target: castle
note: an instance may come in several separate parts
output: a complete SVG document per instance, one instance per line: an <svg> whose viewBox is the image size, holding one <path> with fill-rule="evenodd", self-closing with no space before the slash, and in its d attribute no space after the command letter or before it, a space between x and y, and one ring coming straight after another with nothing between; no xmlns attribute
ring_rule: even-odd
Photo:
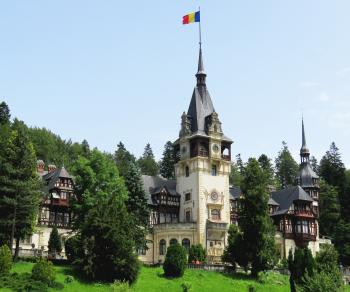
<svg viewBox="0 0 350 292"><path fill-rule="evenodd" d="M178 160L175 166L175 180L168 180L158 176L141 176L151 212L150 219L151 230L147 237L147 249L138 249L140 261L150 263L164 262L167 247L178 242L188 250L192 244L201 244L206 250L208 262L215 263L220 262L227 242L227 232L230 224L238 224L239 197L245 196L238 187L230 187L229 178L231 167L231 146L233 141L224 134L218 114L215 110L206 85L206 74L204 70L202 52L200 47L196 83L187 113L182 114L179 136L174 145ZM309 160L310 152L306 144L304 125L302 122L302 139L300 172L296 180L297 186L287 188L271 193L269 201L269 213L276 227L275 241L280 251L281 257L287 257L290 249L294 250L295 247L308 246L314 255L319 249L321 244L330 242L319 238L318 218L319 178L312 169ZM64 168L55 168L52 164L45 172L43 161L38 161L38 173L42 178L46 188L35 235L21 242L22 251L36 249L46 252L50 232L53 226L57 226L63 239L69 237L71 233L70 225L71 215L69 208L69 199L73 194L73 179Z"/></svg>

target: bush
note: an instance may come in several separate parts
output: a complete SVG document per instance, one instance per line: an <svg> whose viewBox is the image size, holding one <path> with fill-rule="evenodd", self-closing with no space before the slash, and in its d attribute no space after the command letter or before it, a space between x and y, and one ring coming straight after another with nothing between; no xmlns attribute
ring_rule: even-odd
<svg viewBox="0 0 350 292"><path fill-rule="evenodd" d="M186 249L177 243L168 247L165 260L163 266L165 276L170 277L179 277L183 276L185 270L187 265L187 258Z"/></svg>
<svg viewBox="0 0 350 292"><path fill-rule="evenodd" d="M58 231L56 226L55 225L51 231L48 245L48 247L49 253L56 254L57 252L59 255L62 250L62 246L61 239L58 233Z"/></svg>
<svg viewBox="0 0 350 292"><path fill-rule="evenodd" d="M12 266L12 256L10 248L6 245L4 245L0 247L0 276L5 276L9 274Z"/></svg>
<svg viewBox="0 0 350 292"><path fill-rule="evenodd" d="M78 237L79 236L72 236L65 241L65 253L67 258L70 263L73 263L78 257L79 247L80 241Z"/></svg>
<svg viewBox="0 0 350 292"><path fill-rule="evenodd" d="M70 275L66 276L66 277L64 281L66 284L70 284L70 283L74 282L74 277Z"/></svg>
<svg viewBox="0 0 350 292"><path fill-rule="evenodd" d="M33 279L32 278L30 273L24 273L18 274L14 273L8 276L0 277L0 288L6 288L12 291L37 291L44 292L48 290L48 288L47 284Z"/></svg>
<svg viewBox="0 0 350 292"><path fill-rule="evenodd" d="M192 286L191 283L187 282L185 282L181 284L181 286L183 290L183 292L188 292L190 291Z"/></svg>
<svg viewBox="0 0 350 292"><path fill-rule="evenodd" d="M333 278L332 274L322 271L318 273L315 273L312 277L307 275L305 276L304 281L302 286L300 287L302 292L306 292L325 291L333 291L331 292L343 291L342 287L343 286L336 282L338 281L334 281L334 276Z"/></svg>
<svg viewBox="0 0 350 292"><path fill-rule="evenodd" d="M189 250L189 254L188 261L189 263L198 262L204 262L206 257L206 254L204 249L201 244L197 244L199 245L192 245Z"/></svg>
<svg viewBox="0 0 350 292"><path fill-rule="evenodd" d="M33 266L32 271L32 277L33 279L41 282L47 284L45 285L51 286L54 284L55 276L55 271L52 263L51 262L44 259L40 258L37 263Z"/></svg>

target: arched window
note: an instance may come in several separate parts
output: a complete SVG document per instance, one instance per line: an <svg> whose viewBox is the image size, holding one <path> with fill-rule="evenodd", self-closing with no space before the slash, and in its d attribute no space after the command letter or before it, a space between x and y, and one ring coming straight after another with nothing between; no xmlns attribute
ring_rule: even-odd
<svg viewBox="0 0 350 292"><path fill-rule="evenodd" d="M185 172L186 177L189 177L189 167L187 166L186 165Z"/></svg>
<svg viewBox="0 0 350 292"><path fill-rule="evenodd" d="M174 238L170 240L170 245L173 245L178 243L177 239Z"/></svg>
<svg viewBox="0 0 350 292"><path fill-rule="evenodd" d="M161 241L160 239L159 246L159 255L165 255L166 253L166 242L163 238Z"/></svg>
<svg viewBox="0 0 350 292"><path fill-rule="evenodd" d="M190 246L190 240L188 238L184 238L182 241L182 245L187 251L188 253Z"/></svg>
<svg viewBox="0 0 350 292"><path fill-rule="evenodd" d="M216 220L220 220L220 210L216 209L212 209L211 212L211 219Z"/></svg>

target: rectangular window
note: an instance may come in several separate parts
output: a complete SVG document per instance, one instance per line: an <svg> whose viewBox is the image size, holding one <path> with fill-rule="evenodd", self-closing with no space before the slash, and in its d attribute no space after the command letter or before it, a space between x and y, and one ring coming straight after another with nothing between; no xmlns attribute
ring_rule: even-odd
<svg viewBox="0 0 350 292"><path fill-rule="evenodd" d="M216 165L212 165L211 172L212 176L216 176L217 174L217 166Z"/></svg>
<svg viewBox="0 0 350 292"><path fill-rule="evenodd" d="M191 199L191 194L190 193L186 193L185 196L185 201L190 201Z"/></svg>

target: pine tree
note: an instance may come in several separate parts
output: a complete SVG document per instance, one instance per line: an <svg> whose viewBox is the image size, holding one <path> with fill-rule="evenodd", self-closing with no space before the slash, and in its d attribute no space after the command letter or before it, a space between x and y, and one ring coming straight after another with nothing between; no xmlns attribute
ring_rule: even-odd
<svg viewBox="0 0 350 292"><path fill-rule="evenodd" d="M128 212L133 214L135 226L138 229L135 233L136 237L135 240L137 248L145 247L146 243L145 239L148 231L149 224L149 220L150 212L146 195L144 191L140 172L135 162L130 162L130 166L128 167L128 171L124 177L125 185L128 191L128 197L126 201L126 205Z"/></svg>
<svg viewBox="0 0 350 292"><path fill-rule="evenodd" d="M256 277L259 271L265 270L271 267L275 264L277 256L276 253L274 237L275 229L268 212L268 204L269 194L267 190L268 181L264 172L256 159L250 157L243 173L243 179L241 187L244 198L241 203L241 207L239 211L239 225L243 234L243 238L246 256L252 261L252 275Z"/></svg>
<svg viewBox="0 0 350 292"><path fill-rule="evenodd" d="M141 170L141 173L145 175L154 176L159 174L159 168L157 163L155 160L153 152L151 147L149 143L145 146L145 147L143 155L138 160L138 164Z"/></svg>
<svg viewBox="0 0 350 292"><path fill-rule="evenodd" d="M260 165L260 166L264 171L266 175L268 180L268 184L272 186L274 183L274 171L273 166L271 162L271 160L267 155L263 154L257 159Z"/></svg>
<svg viewBox="0 0 350 292"><path fill-rule="evenodd" d="M62 250L62 243L56 226L54 226L51 231L48 243L48 249L49 253L55 254L57 253L59 254Z"/></svg>
<svg viewBox="0 0 350 292"><path fill-rule="evenodd" d="M281 188L285 188L287 187L295 184L295 179L297 175L298 171L298 165L294 159L293 158L288 148L287 144L283 140L282 144L282 148L279 152L277 158L275 159L276 173L277 178L279 181Z"/></svg>
<svg viewBox="0 0 350 292"><path fill-rule="evenodd" d="M320 167L317 160L314 156L311 156L310 159L310 163L312 168L315 173L319 175Z"/></svg>
<svg viewBox="0 0 350 292"><path fill-rule="evenodd" d="M321 235L325 235L333 238L334 236L336 226L340 219L340 206L339 202L338 193L335 187L328 185L325 181L321 180L320 187L320 199L319 204L320 212L319 225Z"/></svg>
<svg viewBox="0 0 350 292"><path fill-rule="evenodd" d="M117 149L114 154L114 159L119 171L120 176L125 177L129 170L130 165L135 163L136 161L135 157L128 151L126 149L123 143L120 141L117 146Z"/></svg>
<svg viewBox="0 0 350 292"><path fill-rule="evenodd" d="M2 240L7 241L12 248L14 240L16 240L15 258L18 254L19 246L19 240L32 233L34 227L38 212L40 195L39 191L40 185L39 180L36 175L36 161L34 149L31 143L24 123L15 119L8 138L0 152L0 231Z"/></svg>
<svg viewBox="0 0 350 292"><path fill-rule="evenodd" d="M162 159L160 163L160 173L164 178L173 179L174 179L175 175L175 159L174 148L172 142L168 141L167 141L164 147L163 155Z"/></svg>
<svg viewBox="0 0 350 292"><path fill-rule="evenodd" d="M239 187L241 185L242 177L242 176L237 165L233 162L231 162L231 170L229 178L229 182L231 186L232 185L236 187Z"/></svg>
<svg viewBox="0 0 350 292"><path fill-rule="evenodd" d="M5 102L1 102L0 105L0 123L1 125L10 123L10 117L11 119L10 110L8 106Z"/></svg>
<svg viewBox="0 0 350 292"><path fill-rule="evenodd" d="M236 164L238 167L240 173L242 174L244 169L244 165L241 157L241 154L240 153L236 155Z"/></svg>

